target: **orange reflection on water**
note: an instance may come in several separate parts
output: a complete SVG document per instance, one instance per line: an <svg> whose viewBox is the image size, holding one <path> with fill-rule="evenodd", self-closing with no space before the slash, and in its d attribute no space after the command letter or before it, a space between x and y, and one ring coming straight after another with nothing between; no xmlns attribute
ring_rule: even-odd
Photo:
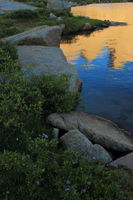
<svg viewBox="0 0 133 200"><path fill-rule="evenodd" d="M110 27L103 30L93 32L92 34L88 36L80 35L76 36L75 40L70 44L71 43L63 43L62 42L61 47L68 60L68 61L76 59L79 53L80 54L88 60L91 61L97 57L101 55L103 47L107 47L109 51L110 57L111 60L112 58L112 67L118 69L123 66L121 65L124 63L128 61L129 61L133 62L133 13L132 15L133 9L133 3L117 3L113 4L94 4L87 6L83 6L71 8L74 15L88 16L92 18L103 19L108 19L112 21L125 22L129 24L128 26L124 26Z"/></svg>

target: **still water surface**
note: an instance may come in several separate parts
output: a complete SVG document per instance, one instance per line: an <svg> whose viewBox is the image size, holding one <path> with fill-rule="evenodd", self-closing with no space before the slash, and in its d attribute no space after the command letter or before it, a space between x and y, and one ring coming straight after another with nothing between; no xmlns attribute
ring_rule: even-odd
<svg viewBox="0 0 133 200"><path fill-rule="evenodd" d="M124 26L110 27L103 30L99 30L94 32L87 36L83 35L78 35L70 42L62 42L61 47L68 61L76 66L80 77L83 83L83 86L81 94L82 100L83 98L82 104L86 107L85 111L90 113L97 114L106 118L110 119L115 122L121 127L127 129L133 136L133 3L117 3L113 4L93 4L92 5L76 7L72 8L72 13L75 15L88 16L92 18L122 22L127 22L129 26ZM78 110L83 111L79 106Z"/></svg>

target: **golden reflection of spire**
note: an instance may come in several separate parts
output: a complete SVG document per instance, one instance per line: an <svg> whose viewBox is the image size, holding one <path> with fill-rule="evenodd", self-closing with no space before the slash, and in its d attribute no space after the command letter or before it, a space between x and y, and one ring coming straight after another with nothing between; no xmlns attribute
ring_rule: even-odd
<svg viewBox="0 0 133 200"><path fill-rule="evenodd" d="M115 21L119 21L131 23L133 22L133 13L132 15L133 9L133 3L111 3L113 4L108 3L106 4L93 4L85 6L73 7L72 10L71 10L74 15L83 16L85 16L98 19Z"/></svg>
<svg viewBox="0 0 133 200"><path fill-rule="evenodd" d="M90 61L91 61L101 54L101 49L106 46L109 50L113 49L113 55L115 59L113 61L113 67L117 68L121 68L122 63L129 61L133 62L133 58L132 54L133 50L133 16L132 12L133 8L133 3L126 3L118 4L114 3L116 4L101 4L95 5L97 4L87 6L77 7L73 7L72 12L76 15L83 15L93 17L91 18L108 19L114 21L123 21L128 23L131 25L125 26L109 27L109 28L102 30L94 32L91 35L87 36L81 35L77 36L75 41L74 42L70 44L63 43L62 42L61 47L68 60L68 61L76 59L79 53L82 53L84 57Z"/></svg>

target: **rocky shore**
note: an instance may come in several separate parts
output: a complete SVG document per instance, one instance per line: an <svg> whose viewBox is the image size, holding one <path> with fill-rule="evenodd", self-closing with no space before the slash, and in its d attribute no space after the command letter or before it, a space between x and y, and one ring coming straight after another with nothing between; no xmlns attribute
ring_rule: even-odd
<svg viewBox="0 0 133 200"><path fill-rule="evenodd" d="M125 167L123 168L133 169L133 140L128 136L127 132L121 129L114 124L110 121L94 115L90 115L86 113L78 112L72 112L68 114L61 114L55 113L50 115L47 119L48 123L54 128L54 136L59 142L59 143L63 149L71 149L75 150L79 152L80 156L86 156L90 158L111 166L119 167L120 166ZM70 81L70 86L69 90L77 93L80 89L82 84L77 72L76 68L72 65L68 63L62 51L59 47L62 33L64 25L52 26L45 26L40 26L16 35L2 39L2 41L8 41L14 44L17 48L19 57L19 61L22 67L22 70L26 72L29 77L32 74L43 74L41 73L50 74L67 74L71 76ZM72 3L68 5L66 1L48 0L48 8L53 9L62 9L67 8L72 6ZM94 28L87 22L82 30L91 30ZM112 21L111 25L120 25L122 24L113 22ZM58 5L57 2L61 2Z"/></svg>
<svg viewBox="0 0 133 200"><path fill-rule="evenodd" d="M120 128L115 124L109 120L103 118L95 115L91 115L87 113L79 112L73 112L66 114L61 114L55 113L48 116L47 120L49 124L53 126L56 130L54 128L54 138L59 139L59 142L63 149L72 149L78 151L82 156L86 156L90 158L101 162L110 166L116 166L114 167L122 166L129 169L133 169L133 138L129 137L126 131Z"/></svg>
<svg viewBox="0 0 133 200"><path fill-rule="evenodd" d="M63 73L71 76L70 81L70 91L76 92L80 90L81 86L81 81L78 75L76 68L72 65L67 63L67 61L62 51L59 47L62 32L64 25L59 25L61 26L52 26L54 27L45 26L37 27L25 32L4 39L1 41L7 41L12 43L17 46L16 47L18 51L19 59L23 71L27 72L28 75L33 74L38 74L38 75L42 73L49 74L58 74L58 75Z"/></svg>

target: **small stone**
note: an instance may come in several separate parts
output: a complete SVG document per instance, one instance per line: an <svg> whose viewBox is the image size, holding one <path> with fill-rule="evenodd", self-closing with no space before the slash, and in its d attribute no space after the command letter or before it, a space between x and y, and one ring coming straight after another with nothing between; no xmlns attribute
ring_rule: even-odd
<svg viewBox="0 0 133 200"><path fill-rule="evenodd" d="M57 18L57 16L52 13L50 13L49 17L52 18Z"/></svg>
<svg viewBox="0 0 133 200"><path fill-rule="evenodd" d="M8 41L13 43L17 45L26 45L47 46L59 46L63 29L64 29L64 25L53 26L43 25L45 26L40 26L29 30L19 34L5 38L1 41Z"/></svg>
<svg viewBox="0 0 133 200"><path fill-rule="evenodd" d="M90 30L92 29L92 25L90 23L86 23L83 28L83 30L87 30L85 31Z"/></svg>
<svg viewBox="0 0 133 200"><path fill-rule="evenodd" d="M56 18L60 21L64 20L60 17Z"/></svg>

